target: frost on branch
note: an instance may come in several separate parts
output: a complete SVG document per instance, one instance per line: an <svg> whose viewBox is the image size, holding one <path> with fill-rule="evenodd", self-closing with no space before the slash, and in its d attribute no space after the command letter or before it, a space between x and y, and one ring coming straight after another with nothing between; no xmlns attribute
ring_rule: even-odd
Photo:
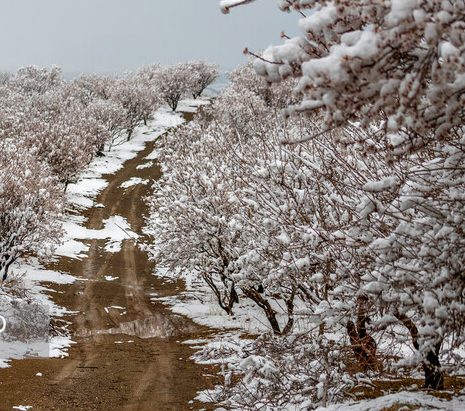
<svg viewBox="0 0 465 411"><path fill-rule="evenodd" d="M255 1L256 0L220 0L220 5L222 12L226 14L229 13L230 9L234 7L235 7Z"/></svg>
<svg viewBox="0 0 465 411"><path fill-rule="evenodd" d="M462 111L465 67L463 53L465 18L465 6L463 1L400 1L384 2L377 0L364 1L362 7L354 7L351 1L310 1L290 0L278 2L284 11L299 11L299 27L303 35L285 40L284 44L268 48L263 54L263 60L256 59L255 68L259 74L274 82L292 76L298 80L297 91L304 95L300 103L293 106L293 110L306 111L323 108L327 125L340 125L348 119L357 119L366 127L373 121L382 122L383 131L405 134L409 139L402 144L404 150L412 149L432 137L441 138L455 130Z"/></svg>

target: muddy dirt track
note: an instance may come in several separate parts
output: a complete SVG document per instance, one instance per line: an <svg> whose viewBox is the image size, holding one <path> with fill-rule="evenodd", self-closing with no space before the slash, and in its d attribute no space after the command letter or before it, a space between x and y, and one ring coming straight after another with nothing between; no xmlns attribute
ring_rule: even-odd
<svg viewBox="0 0 465 411"><path fill-rule="evenodd" d="M192 401L198 391L209 386L211 370L196 365L189 359L193 349L179 342L204 336L209 331L194 324L186 318L173 315L163 305L151 301L152 296L174 295L182 287L182 283L165 283L152 275L153 265L133 240L124 240L120 253L109 253L104 250L106 240L88 240L88 257L80 260L63 257L47 268L69 273L84 279L71 285L51 285L53 300L78 314L66 318L72 322L73 339L76 343L69 351L69 357L64 359L41 359L14 361L11 368L0 370L0 411L11 410L13 406L24 405L33 406L32 411L82 411L86 410L113 411L139 411L209 409L205 405ZM154 150L154 143L147 143L146 148L134 159L126 162L121 170L114 175L104 176L110 183L97 199L105 208L93 208L83 212L87 218L86 228L102 229L102 221L114 215L126 217L133 231L143 236L137 241L145 242L142 231L147 210L144 197L150 193L150 185L137 185L124 189L119 186L132 177L151 179L159 177L160 171L157 165L142 169L136 167L147 162L144 158ZM119 277L113 281L106 281L105 276ZM40 371L43 377L35 376Z"/></svg>

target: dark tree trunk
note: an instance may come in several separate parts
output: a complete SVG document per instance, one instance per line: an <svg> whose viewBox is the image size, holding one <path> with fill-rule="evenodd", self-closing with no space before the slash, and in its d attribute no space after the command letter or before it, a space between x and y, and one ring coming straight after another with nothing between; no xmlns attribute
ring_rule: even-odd
<svg viewBox="0 0 465 411"><path fill-rule="evenodd" d="M6 280L8 276L9 266L8 264L6 267L5 265L4 273L2 279L4 281Z"/></svg>
<svg viewBox="0 0 465 411"><path fill-rule="evenodd" d="M10 267L15 262L17 258L11 257L8 253L7 256L7 260L5 263L4 269L4 273L2 279L4 281L7 279Z"/></svg>
<svg viewBox="0 0 465 411"><path fill-rule="evenodd" d="M439 348L434 352L430 351L427 355L424 361L423 366L425 381L424 387L435 390L440 390L444 389L444 376L441 367L439 359Z"/></svg>
<svg viewBox="0 0 465 411"><path fill-rule="evenodd" d="M354 355L361 366L366 370L370 369L374 370L379 368L379 364L376 357L377 347L376 341L367 333L366 325L369 320L367 306L368 300L361 296L358 300L357 320L355 325L352 321L348 321L346 328L348 333Z"/></svg>
<svg viewBox="0 0 465 411"><path fill-rule="evenodd" d="M440 367L439 354L442 342L436 343L435 351L428 352L423 362L423 368L425 380L424 387L429 389L440 390L444 389L444 374ZM411 319L405 315L398 313L394 313L395 317L409 330L412 340L413 345L416 350L420 349L418 341L418 335L419 337L418 329Z"/></svg>
<svg viewBox="0 0 465 411"><path fill-rule="evenodd" d="M104 144L100 144L97 149L96 154L97 157L103 157L104 155Z"/></svg>
<svg viewBox="0 0 465 411"><path fill-rule="evenodd" d="M253 301L261 308L262 308L275 335L281 335L283 334L280 327L276 317L276 313L273 309L268 301L257 291L248 287L247 289L243 289L244 294Z"/></svg>
<svg viewBox="0 0 465 411"><path fill-rule="evenodd" d="M223 284L225 288L223 292L217 287L213 278L209 274L204 274L203 277L207 284L212 290L217 298L219 306L229 315L233 315L233 308L234 304L239 302L239 298L235 288L234 281L229 286L223 278Z"/></svg>
<svg viewBox="0 0 465 411"><path fill-rule="evenodd" d="M287 312L288 317L288 321L282 332L283 335L287 335L291 332L294 325L294 304L295 290L294 290L289 299L286 300Z"/></svg>
<svg viewBox="0 0 465 411"><path fill-rule="evenodd" d="M350 320L347 324L347 330L350 340L352 349L354 353L355 357L357 361L364 370L372 369L373 370L377 368L378 363L376 357L376 353L377 347L376 343L372 337L368 335L361 335L360 330L357 330L354 323Z"/></svg>

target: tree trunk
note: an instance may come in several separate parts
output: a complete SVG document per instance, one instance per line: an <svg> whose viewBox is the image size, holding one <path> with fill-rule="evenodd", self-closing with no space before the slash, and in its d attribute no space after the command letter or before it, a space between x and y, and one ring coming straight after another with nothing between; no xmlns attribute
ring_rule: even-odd
<svg viewBox="0 0 465 411"><path fill-rule="evenodd" d="M10 267L15 262L17 258L12 257L10 254L7 254L7 258L4 264L3 270L3 274L2 281L4 281L7 279Z"/></svg>
<svg viewBox="0 0 465 411"><path fill-rule="evenodd" d="M357 313L357 320L355 325L352 321L348 321L346 328L348 333L354 354L357 360L364 370L369 370L367 369L375 370L380 368L380 366L376 356L377 350L377 345L375 340L367 333L366 325L369 320L368 313L368 299L362 296L358 298L357 302L358 306Z"/></svg>
<svg viewBox="0 0 465 411"><path fill-rule="evenodd" d="M100 144L97 149L96 154L97 157L101 157L104 156L104 144Z"/></svg>
<svg viewBox="0 0 465 411"><path fill-rule="evenodd" d="M440 349L442 342L436 343L435 351L429 351L423 361L423 368L425 380L424 387L429 389L440 390L444 389L444 374L441 369L439 358ZM413 345L416 350L420 349L418 340L419 334L418 329L411 319L405 315L395 312L394 315L409 331L411 336Z"/></svg>
<svg viewBox="0 0 465 411"><path fill-rule="evenodd" d="M291 332L294 325L294 307L295 289L294 289L289 298L290 299L285 300L287 309L288 321L286 325L283 329L282 334L285 335L289 334Z"/></svg>
<svg viewBox="0 0 465 411"><path fill-rule="evenodd" d="M363 335L360 331L356 329L355 325L352 321L348 321L346 328L350 339L352 349L354 353L356 359L359 364L365 371L369 369L373 370L377 369L378 363L376 357L376 353L377 347L376 343L372 337L368 335Z"/></svg>
<svg viewBox="0 0 465 411"><path fill-rule="evenodd" d="M439 349L434 352L430 351L427 355L424 361L423 366L425 381L424 387L435 390L440 390L444 389L444 376L441 367L439 359Z"/></svg>
<svg viewBox="0 0 465 411"><path fill-rule="evenodd" d="M235 288L234 282L231 282L230 289L224 280L223 284L225 288L223 292L217 287L213 278L204 272L203 277L208 286L211 288L217 298L219 306L229 315L233 315L233 308L234 304L239 302L239 298Z"/></svg>
<svg viewBox="0 0 465 411"><path fill-rule="evenodd" d="M265 298L261 296L259 292L253 289L249 288L244 288L243 291L245 295L253 301L261 308L262 308L275 335L282 335L282 332L276 317L276 313L273 309L270 304Z"/></svg>

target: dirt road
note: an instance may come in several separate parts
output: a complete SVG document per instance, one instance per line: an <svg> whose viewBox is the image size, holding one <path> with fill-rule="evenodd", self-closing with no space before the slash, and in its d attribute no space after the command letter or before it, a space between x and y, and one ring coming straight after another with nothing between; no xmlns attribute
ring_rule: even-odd
<svg viewBox="0 0 465 411"><path fill-rule="evenodd" d="M76 344L69 350L69 358L13 361L11 368L0 370L0 410L11 410L14 405L32 405L32 411L60 410L139 411L209 409L204 405L192 401L198 391L207 387L210 383L208 375L212 371L194 364L189 358L193 350L179 341L198 338L209 332L185 318L173 315L163 305L152 302L150 297L176 294L183 285L179 283L163 282L152 275L153 265L133 240L124 240L120 253L105 252L105 240L88 240L89 250L87 259L79 260L63 257L48 267L64 272L86 279L67 286L51 285L54 301L78 313L69 317ZM143 159L154 150L154 143L148 143L145 149L134 159L127 162L117 174L105 176L109 184L96 200L105 207L88 209L86 228L102 229L102 221L114 215L125 216L133 231L143 236L137 241L144 241L142 230L147 209L144 198L150 191L150 185L137 185L124 189L119 186L131 178L152 179L160 177L160 169L155 165L140 170L136 167L147 162ZM113 281L106 281L105 276L119 277ZM39 371L43 377L35 376Z"/></svg>

